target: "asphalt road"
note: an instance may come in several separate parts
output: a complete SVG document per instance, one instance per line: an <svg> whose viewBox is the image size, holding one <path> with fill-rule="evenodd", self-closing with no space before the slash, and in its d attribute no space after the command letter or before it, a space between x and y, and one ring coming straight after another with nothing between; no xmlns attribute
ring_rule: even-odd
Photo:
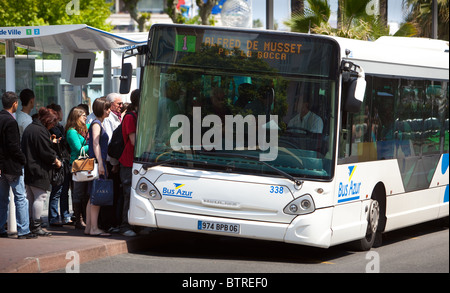
<svg viewBox="0 0 450 293"><path fill-rule="evenodd" d="M435 273L449 273L449 232L448 227L437 226L435 222L431 222L391 232L384 235L382 247L372 249L370 252L357 252L350 250L348 246L342 245L326 249L321 249L281 243L171 231L161 231L153 232L155 241L150 242L144 252L120 255L85 263L80 265L80 273L176 273L189 274L202 273L249 274L282 273ZM64 273L65 269L56 272Z"/></svg>

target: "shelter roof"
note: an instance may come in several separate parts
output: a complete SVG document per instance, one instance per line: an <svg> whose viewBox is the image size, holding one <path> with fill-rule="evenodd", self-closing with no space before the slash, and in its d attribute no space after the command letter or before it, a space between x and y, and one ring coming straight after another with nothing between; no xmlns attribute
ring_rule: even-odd
<svg viewBox="0 0 450 293"><path fill-rule="evenodd" d="M6 42L6 40L14 40L15 46L26 48L32 50L50 53L75 52L90 52L111 50L141 45L147 42L140 37L133 39L94 28L84 24L77 24L73 25L60 25L38 26L6 27L0 27L0 42Z"/></svg>

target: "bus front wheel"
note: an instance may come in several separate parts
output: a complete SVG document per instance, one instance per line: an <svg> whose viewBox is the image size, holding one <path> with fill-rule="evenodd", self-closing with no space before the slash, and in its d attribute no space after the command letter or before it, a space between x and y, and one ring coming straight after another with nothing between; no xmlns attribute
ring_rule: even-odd
<svg viewBox="0 0 450 293"><path fill-rule="evenodd" d="M371 249L376 241L377 237L381 237L381 233L378 230L379 223L380 217L380 207L379 203L376 199L372 199L369 208L367 218L368 223L365 237L359 240L354 243L355 249L362 251L367 251Z"/></svg>

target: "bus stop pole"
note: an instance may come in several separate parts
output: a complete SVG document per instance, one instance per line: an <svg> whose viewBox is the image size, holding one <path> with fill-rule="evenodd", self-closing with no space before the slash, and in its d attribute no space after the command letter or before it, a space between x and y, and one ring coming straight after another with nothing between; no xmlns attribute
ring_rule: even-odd
<svg viewBox="0 0 450 293"><path fill-rule="evenodd" d="M15 50L14 40L6 40L6 44L5 48L6 52L5 66L6 84L6 91L10 91L15 92L15 57L14 48ZM9 212L8 217L8 233L13 234L17 233L17 229L16 216L15 209L14 196L11 189L10 190Z"/></svg>
<svg viewBox="0 0 450 293"><path fill-rule="evenodd" d="M6 53L5 65L6 81L6 91L11 91L15 92L15 54L14 50L15 50L14 40L6 40L6 45L5 49Z"/></svg>
<svg viewBox="0 0 450 293"><path fill-rule="evenodd" d="M103 71L104 75L103 86L103 95L106 96L111 93L112 93L112 78L111 51L109 50L105 50L104 52L103 50L104 58L104 67Z"/></svg>
<svg viewBox="0 0 450 293"><path fill-rule="evenodd" d="M438 0L432 0L432 39L438 39Z"/></svg>
<svg viewBox="0 0 450 293"><path fill-rule="evenodd" d="M271 30L275 29L274 28L274 1L272 0L266 0L266 29Z"/></svg>

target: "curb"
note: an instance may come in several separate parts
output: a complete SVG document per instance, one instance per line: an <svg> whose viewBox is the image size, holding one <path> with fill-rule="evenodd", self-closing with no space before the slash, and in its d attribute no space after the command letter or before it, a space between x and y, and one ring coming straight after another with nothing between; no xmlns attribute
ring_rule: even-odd
<svg viewBox="0 0 450 293"><path fill-rule="evenodd" d="M85 263L94 260L118 255L136 251L142 248L145 242L145 236L139 236L135 238L127 240L118 240L111 243L105 243L75 250L65 250L63 251L36 257L27 257L21 261L7 268L0 271L0 273L45 273L60 270L72 265L72 263L77 256L79 257L78 264Z"/></svg>

